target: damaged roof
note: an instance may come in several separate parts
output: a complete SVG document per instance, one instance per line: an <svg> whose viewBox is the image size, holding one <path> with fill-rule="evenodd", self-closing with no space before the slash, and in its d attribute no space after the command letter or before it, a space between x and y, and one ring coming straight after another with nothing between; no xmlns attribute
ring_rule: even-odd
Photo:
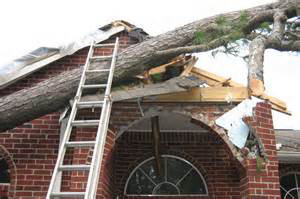
<svg viewBox="0 0 300 199"><path fill-rule="evenodd" d="M4 88L13 83L25 77L49 64L68 55L71 55L79 50L88 46L94 41L97 43L104 41L108 39L112 36L125 30L128 32L131 37L136 38L139 42L149 35L141 29L125 21L119 20L103 26L78 40L65 45L60 46L56 48L45 47L41 47L36 49L21 57L14 60L7 64L0 66L0 89Z"/></svg>
<svg viewBox="0 0 300 199"><path fill-rule="evenodd" d="M277 154L278 158L281 163L299 163L300 161L300 130L292 130L289 129L285 130L275 130L276 142Z"/></svg>

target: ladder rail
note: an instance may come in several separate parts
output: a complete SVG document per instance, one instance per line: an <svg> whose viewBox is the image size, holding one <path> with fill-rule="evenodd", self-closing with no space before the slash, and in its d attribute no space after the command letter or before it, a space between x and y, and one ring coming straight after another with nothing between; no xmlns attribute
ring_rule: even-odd
<svg viewBox="0 0 300 199"><path fill-rule="evenodd" d="M66 150L65 144L69 139L71 134L72 128L71 127L72 122L75 118L77 112L77 108L76 105L82 93L82 90L81 85L84 84L86 78L85 75L82 75L80 80L78 89L77 90L75 98L70 115L64 135L61 145L59 149L58 155L55 167L53 171L52 178L50 182L50 183L47 194L46 199L50 199L51 197L51 193L53 192L56 179L57 175L58 177L58 172L60 172L62 171L59 171L59 167L63 162ZM93 54L93 48L94 42L92 42L88 54L88 58ZM87 59L84 66L83 70L84 74L87 69L89 65L89 59L88 59Z"/></svg>
<svg viewBox="0 0 300 199"><path fill-rule="evenodd" d="M70 115L61 144L59 147L58 155L47 194L46 199L57 197L70 196L68 197L79 196L83 197L86 199L95 199L96 197L98 183L104 154L104 150L107 134L112 104L111 94L111 90L119 45L119 38L117 37L114 44L114 48L111 59L110 69L96 70L88 70L96 47L100 47L105 46L105 44L97 46L94 41L91 43L85 64L84 64L82 73L72 107ZM55 187L58 182L60 173L64 171L74 171L88 170L89 172L85 192L64 192L56 191ZM80 101L82 94L84 88L100 87L96 84L92 85L86 85L86 76L87 72L108 72L108 76L106 84L105 92L103 101L99 102L82 102ZM65 165L63 164L66 153L68 147L80 147L85 146L94 147L91 164L75 165L77 164ZM89 126L93 124L98 126L97 133L95 141L87 141L83 142L77 141L69 141L72 133L72 128L78 126ZM99 120L95 120L95 124L90 120L75 120L80 106L94 107L97 104L101 105L102 102L102 108ZM106 59L109 56L105 56Z"/></svg>
<svg viewBox="0 0 300 199"><path fill-rule="evenodd" d="M97 132L96 140L96 144L94 148L94 151L91 164L91 168L88 179L87 188L88 186L88 191L86 192L85 199L87 199L96 198L97 186L98 185L101 168L103 157L104 148L106 139L108 126L110 115L112 103L110 94L111 90L111 86L112 84L116 61L119 44L119 39L117 36L115 43L111 64L106 90L105 89L104 103L101 112L101 116L98 129Z"/></svg>

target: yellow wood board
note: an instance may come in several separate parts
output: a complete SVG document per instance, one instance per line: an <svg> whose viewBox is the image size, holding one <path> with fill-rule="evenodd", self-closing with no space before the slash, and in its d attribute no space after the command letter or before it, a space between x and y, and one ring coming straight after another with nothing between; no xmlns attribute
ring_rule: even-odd
<svg viewBox="0 0 300 199"><path fill-rule="evenodd" d="M155 101L161 102L165 101L184 102L192 102L190 101L197 102L225 102L230 101L235 102L239 102L247 98L248 98L248 91L246 87L209 87L205 88L193 88L188 91L181 92L161 95L155 97L154 100ZM146 96L145 101L149 99ZM149 100L151 99L153 100L153 96Z"/></svg>
<svg viewBox="0 0 300 199"><path fill-rule="evenodd" d="M191 73L190 74L195 76L202 80L205 80L209 86L213 86L217 85L221 82L226 82L228 79L209 72L201 69L199 68L194 67L191 71ZM234 87L244 87L244 85L237 83L231 80L228 81L229 86Z"/></svg>

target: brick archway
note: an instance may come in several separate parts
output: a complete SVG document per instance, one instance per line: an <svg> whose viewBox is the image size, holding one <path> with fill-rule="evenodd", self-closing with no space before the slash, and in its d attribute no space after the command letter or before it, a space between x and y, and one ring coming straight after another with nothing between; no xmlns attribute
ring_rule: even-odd
<svg viewBox="0 0 300 199"><path fill-rule="evenodd" d="M8 192L7 195L8 197L15 198L15 194L17 181L16 177L17 175L17 169L12 156L8 150L2 145L0 145L0 159L4 159L6 162L8 166L10 173L9 171L10 179L10 185L8 185L7 192ZM6 187L2 186L0 188L1 188L0 193L4 192L7 190L2 190L6 188ZM1 193L0 195L1 197Z"/></svg>
<svg viewBox="0 0 300 199"><path fill-rule="evenodd" d="M197 125L215 135L221 139L225 145L228 152L231 156L233 160L237 160L242 166L242 158L238 158L238 152L236 148L232 143L223 128L217 126L214 122L215 118L211 117L212 113L208 112L195 111L195 110L187 108L181 105L179 106L170 106L172 107L158 105L150 106L152 107L147 107L143 113L143 116L138 114L138 116L132 117L120 128L117 128L117 139L132 126L139 123L143 120L151 118L151 117L159 115L163 113L179 114L183 116L188 117L192 123Z"/></svg>

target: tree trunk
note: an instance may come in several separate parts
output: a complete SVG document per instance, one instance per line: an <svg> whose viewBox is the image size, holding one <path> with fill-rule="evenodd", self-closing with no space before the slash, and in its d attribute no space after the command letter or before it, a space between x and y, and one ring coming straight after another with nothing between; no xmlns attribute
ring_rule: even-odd
<svg viewBox="0 0 300 199"><path fill-rule="evenodd" d="M22 90L0 98L0 132L7 130L28 121L30 121L43 115L57 110L65 106L69 100L73 98L76 91L81 74L80 68L72 71L67 71L55 77L39 83L33 87ZM195 38L195 34L200 31L208 33L213 33L217 28L216 19L222 15L215 16L196 21L168 32L152 38L136 45L131 46L119 54L114 77L114 83L119 83L130 78L144 70L148 69L154 62L160 62L173 56L179 55L183 52L189 52L185 49L179 48L184 46L191 47ZM259 25L262 21L273 21L273 16L276 10L280 9L284 11L288 17L295 16L296 10L297 0L291 0L289 1L281 1L277 3L259 6L254 8L248 9L243 12L239 11L223 14L232 24L239 21L240 16L245 13L247 14L248 23L242 27L245 34L249 33ZM88 83L102 83L106 80L103 75L94 76L88 77ZM198 47L197 52L206 51L218 47L218 45L208 45L207 47L200 48ZM219 45L225 45L221 41ZM168 53L169 49L174 49Z"/></svg>

